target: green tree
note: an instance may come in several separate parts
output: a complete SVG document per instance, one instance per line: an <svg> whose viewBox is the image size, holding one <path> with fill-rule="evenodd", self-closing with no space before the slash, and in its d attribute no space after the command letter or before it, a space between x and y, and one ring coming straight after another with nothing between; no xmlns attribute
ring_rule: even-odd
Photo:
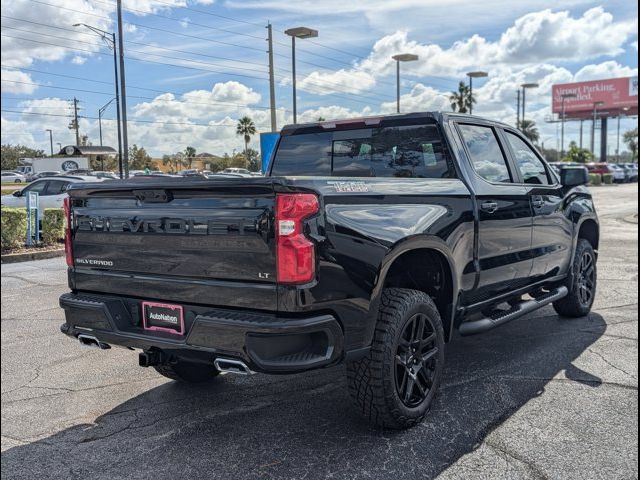
<svg viewBox="0 0 640 480"><path fill-rule="evenodd" d="M179 170L184 166L184 154L181 152L176 152L178 153L163 156L162 161L163 165L169 165L172 173L174 173Z"/></svg>
<svg viewBox="0 0 640 480"><path fill-rule="evenodd" d="M245 153L248 158L246 159L247 163L247 168L253 172L257 172L261 170L261 161L259 152L256 149L248 148Z"/></svg>
<svg viewBox="0 0 640 480"><path fill-rule="evenodd" d="M451 107L454 112L466 113L470 110L472 106L476 101L472 94L469 86L462 81L460 81L458 86L458 90L450 93L449 100L451 103Z"/></svg>
<svg viewBox="0 0 640 480"><path fill-rule="evenodd" d="M184 155L185 161L188 169L191 169L194 158L196 155L196 149L193 147L189 146L185 148Z"/></svg>
<svg viewBox="0 0 640 480"><path fill-rule="evenodd" d="M18 158L41 157L45 156L45 152L40 149L35 149L22 145L3 144L1 147L1 170L14 170L18 165Z"/></svg>
<svg viewBox="0 0 640 480"><path fill-rule="evenodd" d="M244 158L248 159L247 151L248 149L248 145L251 139L251 136L256 134L257 131L254 123L250 117L244 115L238 122L236 130L236 134L243 137L245 146L244 149L245 153Z"/></svg>
<svg viewBox="0 0 640 480"><path fill-rule="evenodd" d="M323 116L319 116L317 119L318 122L323 122L327 120L323 117Z"/></svg>
<svg viewBox="0 0 640 480"><path fill-rule="evenodd" d="M539 132L534 121L525 119L519 122L518 127L525 137L526 137L533 143L537 143L539 139Z"/></svg>
<svg viewBox="0 0 640 480"><path fill-rule="evenodd" d="M631 152L633 161L637 163L638 157L638 127L628 131L623 134L623 141L628 147Z"/></svg>
<svg viewBox="0 0 640 480"><path fill-rule="evenodd" d="M579 148L576 142L572 141L569 146L569 149L566 155L563 159L563 161L570 162L583 163L587 163L593 160L594 156L589 150L583 148Z"/></svg>
<svg viewBox="0 0 640 480"><path fill-rule="evenodd" d="M144 147L139 147L134 143L129 149L129 170L142 170L146 168L153 168L152 157L147 153Z"/></svg>

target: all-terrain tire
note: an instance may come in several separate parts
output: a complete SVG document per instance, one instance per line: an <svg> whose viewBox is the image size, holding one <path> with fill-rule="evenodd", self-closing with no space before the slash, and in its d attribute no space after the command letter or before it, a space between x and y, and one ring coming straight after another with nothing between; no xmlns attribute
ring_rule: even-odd
<svg viewBox="0 0 640 480"><path fill-rule="evenodd" d="M570 274L569 275L565 284L569 291L568 295L552 304L555 310L559 315L570 317L579 317L586 316L591 310L595 296L597 283L597 275L596 256L592 246L586 239L578 239L577 245ZM589 279L585 279L586 272L581 271L586 257L591 259L593 271L592 275ZM589 299L585 302L584 291L581 293L586 284L590 284L591 293Z"/></svg>
<svg viewBox="0 0 640 480"><path fill-rule="evenodd" d="M368 355L362 359L348 363L347 368L349 391L357 409L375 426L380 428L403 429L411 427L421 422L429 410L434 396L441 380L444 361L444 333L440 315L432 299L424 292L408 289L390 288L383 291L372 347ZM398 371L396 360L405 330L415 316L419 315L429 322L433 335L432 345L435 352L429 364L429 373L433 376L431 384L423 401L417 405L407 405L400 396L396 378Z"/></svg>
<svg viewBox="0 0 640 480"><path fill-rule="evenodd" d="M192 362L178 361L177 363L160 365L153 367L158 373L173 380L189 383L201 383L213 379L220 373L213 365L209 365Z"/></svg>

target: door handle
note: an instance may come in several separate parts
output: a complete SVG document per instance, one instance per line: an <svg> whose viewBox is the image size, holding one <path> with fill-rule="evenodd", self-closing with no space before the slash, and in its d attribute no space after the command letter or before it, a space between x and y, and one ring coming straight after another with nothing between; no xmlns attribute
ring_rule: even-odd
<svg viewBox="0 0 640 480"><path fill-rule="evenodd" d="M545 204L545 203L542 197L534 197L532 200L532 204L534 208L538 209L542 208Z"/></svg>
<svg viewBox="0 0 640 480"><path fill-rule="evenodd" d="M497 202L493 201L486 201L481 204L481 209L486 212L489 213L493 213L498 210L499 207Z"/></svg>

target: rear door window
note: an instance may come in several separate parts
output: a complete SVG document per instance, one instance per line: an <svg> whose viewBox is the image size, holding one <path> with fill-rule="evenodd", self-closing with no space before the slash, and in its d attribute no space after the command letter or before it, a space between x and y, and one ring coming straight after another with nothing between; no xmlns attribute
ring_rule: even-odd
<svg viewBox="0 0 640 480"><path fill-rule="evenodd" d="M275 176L329 176L331 172L331 151L332 133L316 133L314 134L290 135L281 137L278 147L271 174Z"/></svg>
<svg viewBox="0 0 640 480"><path fill-rule="evenodd" d="M492 127L477 125L459 124L463 139L467 147L474 169L481 177L490 182L499 183L512 183L512 178L507 165L507 161L498 141L495 131Z"/></svg>
<svg viewBox="0 0 640 480"><path fill-rule="evenodd" d="M65 193L68 187L71 182L62 180L50 180L49 184L45 195L59 195Z"/></svg>

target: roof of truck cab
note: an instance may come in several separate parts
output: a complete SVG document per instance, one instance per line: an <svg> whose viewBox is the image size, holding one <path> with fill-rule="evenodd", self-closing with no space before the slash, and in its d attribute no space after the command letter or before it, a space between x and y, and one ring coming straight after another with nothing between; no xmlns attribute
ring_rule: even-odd
<svg viewBox="0 0 640 480"><path fill-rule="evenodd" d="M282 136L306 133L316 133L324 131L347 130L361 128L368 128L380 126L409 125L414 122L419 123L426 120L435 121L445 121L449 119L463 121L471 121L483 123L488 123L505 127L512 127L507 124L479 116L452 112L416 112L362 117L350 118L316 122L293 124L289 124L284 126L281 131Z"/></svg>

